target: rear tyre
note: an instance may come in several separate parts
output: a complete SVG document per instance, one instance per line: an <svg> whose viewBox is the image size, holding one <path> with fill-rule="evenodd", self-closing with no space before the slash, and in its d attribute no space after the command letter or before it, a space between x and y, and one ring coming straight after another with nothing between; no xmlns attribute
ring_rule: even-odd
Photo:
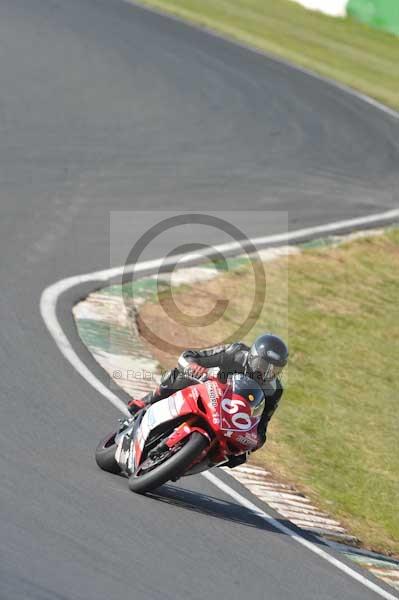
<svg viewBox="0 0 399 600"><path fill-rule="evenodd" d="M141 494L156 489L168 481L178 479L199 456L206 448L209 444L208 438L198 432L193 432L187 440L182 448L168 458L158 466L149 471L139 471L131 475L128 482L131 491Z"/></svg>
<svg viewBox="0 0 399 600"><path fill-rule="evenodd" d="M116 474L120 473L120 468L115 458L115 454L117 446L115 443L116 432L107 435L98 445L95 452L95 459L99 467L103 470L111 473Z"/></svg>

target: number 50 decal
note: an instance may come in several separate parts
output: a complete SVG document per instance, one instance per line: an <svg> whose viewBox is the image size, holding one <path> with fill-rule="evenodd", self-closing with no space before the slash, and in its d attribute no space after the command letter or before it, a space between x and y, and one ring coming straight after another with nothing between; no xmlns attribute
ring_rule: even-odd
<svg viewBox="0 0 399 600"><path fill-rule="evenodd" d="M241 400L235 399L237 400L226 398L222 400L221 405L222 410L229 415L231 415L231 423L233 427L239 430L247 430L251 428L252 424L251 418L247 413L243 412L239 412L240 407L245 407L247 406L245 402Z"/></svg>

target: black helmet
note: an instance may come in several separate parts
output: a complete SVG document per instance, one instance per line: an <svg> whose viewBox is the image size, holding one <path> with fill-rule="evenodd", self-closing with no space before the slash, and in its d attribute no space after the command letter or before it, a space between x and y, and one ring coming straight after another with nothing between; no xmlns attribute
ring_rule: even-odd
<svg viewBox="0 0 399 600"><path fill-rule="evenodd" d="M263 381L270 381L276 378L281 372L288 360L288 348L282 339L275 335L268 333L257 338L249 350L247 360L247 373L259 383Z"/></svg>

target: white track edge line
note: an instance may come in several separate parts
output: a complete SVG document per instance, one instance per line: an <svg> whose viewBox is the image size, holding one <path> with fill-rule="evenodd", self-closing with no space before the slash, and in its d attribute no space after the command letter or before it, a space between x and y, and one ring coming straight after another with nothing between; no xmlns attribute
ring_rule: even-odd
<svg viewBox="0 0 399 600"><path fill-rule="evenodd" d="M125 415L129 415L126 405L92 373L76 353L59 323L56 312L59 297L66 291L83 283L100 280L105 281L129 271L129 267L121 266L91 273L69 277L59 281L47 287L43 292L40 299L40 313L49 332L62 354L85 380ZM336 558L324 551L316 545L276 520L211 473L204 473L203 476L243 506L252 511L277 529L287 534L295 541L308 549L357 581L387 600L397 600L397 598ZM399 218L399 209L394 209L386 212L294 231L250 240L254 244L258 245L299 240L314 235L329 233L348 228ZM133 266L130 270L137 273L159 268L162 265L168 264L173 265L182 260L181 256L170 256L167 262L162 258L143 262ZM242 249L242 243L234 243L215 246L211 251L217 250L222 251ZM209 249L189 256L185 260L201 259L209 254Z"/></svg>
<svg viewBox="0 0 399 600"><path fill-rule="evenodd" d="M211 472L206 472L201 475L209 481L223 492L265 521L274 528L284 533L294 540L357 581L388 600L397 600L397 598L374 583L338 559L323 550L313 543L280 522L239 493L234 490Z"/></svg>
<svg viewBox="0 0 399 600"><path fill-rule="evenodd" d="M182 263L197 261L210 255L215 252L230 252L244 250L247 245L260 246L298 241L315 236L329 234L344 230L348 230L363 226L392 221L399 218L399 208L394 208L384 212L329 223L277 234L217 245L191 254L171 256L167 259L161 258L141 262L134 265L125 265L80 275L69 277L49 286L45 291L55 288L61 293L77 284L98 280L108 280L126 273L138 273L149 270L155 270L162 266L172 266Z"/></svg>
<svg viewBox="0 0 399 600"><path fill-rule="evenodd" d="M290 68L326 84L360 100L394 118L399 120L399 112L366 94L338 81L295 63L270 51L249 44L232 35L207 25L202 25L189 17L184 17L176 13L170 12L165 8L140 2L139 0L122 0L127 4L165 18L173 20L184 25L205 33L211 36L232 44Z"/></svg>

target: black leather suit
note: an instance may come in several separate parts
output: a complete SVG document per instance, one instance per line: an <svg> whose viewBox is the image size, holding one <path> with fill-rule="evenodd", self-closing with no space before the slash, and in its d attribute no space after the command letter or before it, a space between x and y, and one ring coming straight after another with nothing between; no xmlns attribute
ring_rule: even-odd
<svg viewBox="0 0 399 600"><path fill-rule="evenodd" d="M189 349L183 352L179 358L177 368L165 373L158 388L152 393L142 399L147 403L152 403L167 397L175 392L193 384L193 380L186 374L192 362L210 369L219 368L217 376L224 383L230 374L245 373L247 357L249 347L242 343L234 343L234 344L218 346L200 350L193 350ZM265 397L265 408L258 426L259 446L265 444L267 426L279 403L284 390L280 381L277 377L274 381L261 382ZM245 460L241 460L230 466L235 466Z"/></svg>

